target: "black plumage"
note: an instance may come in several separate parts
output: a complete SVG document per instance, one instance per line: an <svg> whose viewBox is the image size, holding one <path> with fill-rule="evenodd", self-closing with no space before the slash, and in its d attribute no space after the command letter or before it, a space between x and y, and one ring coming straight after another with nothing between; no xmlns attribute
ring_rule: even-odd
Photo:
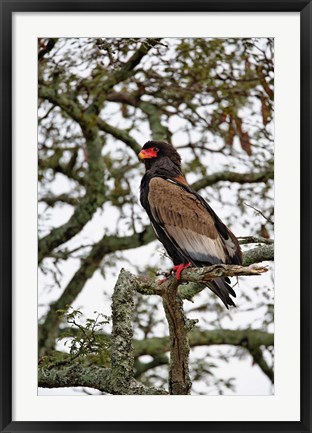
<svg viewBox="0 0 312 433"><path fill-rule="evenodd" d="M149 141L143 147L138 157L145 163L146 172L141 181L140 194L140 200L150 219L155 232L158 238L162 243L175 265L185 265L189 263L193 266L200 267L219 263L242 264L242 254L236 237L226 226L202 197L188 185L181 170L181 157L173 146L165 142ZM208 287L221 299L227 308L231 305L236 306L230 296L236 297L235 292L229 284L229 278L219 278L207 283Z"/></svg>

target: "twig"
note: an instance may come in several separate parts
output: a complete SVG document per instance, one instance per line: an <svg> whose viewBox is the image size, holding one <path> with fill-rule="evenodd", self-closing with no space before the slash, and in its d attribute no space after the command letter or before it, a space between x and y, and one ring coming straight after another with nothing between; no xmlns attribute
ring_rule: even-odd
<svg viewBox="0 0 312 433"><path fill-rule="evenodd" d="M274 242L274 240L265 238L264 237L246 236L244 237L238 237L239 244L241 245L255 243L273 244Z"/></svg>
<svg viewBox="0 0 312 433"><path fill-rule="evenodd" d="M265 216L260 210L245 202L244 203L245 205L251 208L261 215L266 221L273 225L274 225L274 223L270 218Z"/></svg>

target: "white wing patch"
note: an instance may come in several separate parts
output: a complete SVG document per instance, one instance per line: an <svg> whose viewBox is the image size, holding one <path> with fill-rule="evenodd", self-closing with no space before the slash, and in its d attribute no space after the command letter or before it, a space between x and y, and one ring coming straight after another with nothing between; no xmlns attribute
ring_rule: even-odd
<svg viewBox="0 0 312 433"><path fill-rule="evenodd" d="M226 248L228 252L230 257L233 257L235 255L237 248L237 247L229 235L229 238L226 240L222 237L223 240Z"/></svg>
<svg viewBox="0 0 312 433"><path fill-rule="evenodd" d="M219 262L225 262L226 258L223 245L220 238L212 239L202 234L196 233L189 229L182 229L178 227L171 225L165 225L165 229L169 236L174 239L181 249L186 252L195 260L204 260L205 256L207 261L213 257L217 258Z"/></svg>

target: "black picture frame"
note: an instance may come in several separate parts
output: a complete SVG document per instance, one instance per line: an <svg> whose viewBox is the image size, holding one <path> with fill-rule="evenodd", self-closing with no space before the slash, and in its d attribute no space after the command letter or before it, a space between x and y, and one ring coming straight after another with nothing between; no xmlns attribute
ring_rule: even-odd
<svg viewBox="0 0 312 433"><path fill-rule="evenodd" d="M311 321L310 317L311 305L311 214L311 120L312 116L311 109L312 47L311 38L312 7L311 0L218 0L214 1L204 0L168 0L148 1L140 0L128 1L110 0L76 1L10 0L0 0L1 12L1 77L0 104L1 108L0 127L1 134L0 161L1 166L0 201L1 216L0 223L0 238L1 242L0 273L1 282L0 299L1 318L0 395L0 422L1 432L107 432L160 432L165 433L171 431L194 432L219 432L224 431L247 432L284 432L293 431L312 432L311 415L312 411L311 398ZM32 422L12 421L12 262L12 17L14 12L94 12L97 11L128 12L199 12L203 11L234 12L300 12L301 52L301 131L301 160L300 164L301 176L301 250L301 317L300 322L301 334L301 419L297 422L183 422L139 422ZM291 227L289 241L291 245Z"/></svg>

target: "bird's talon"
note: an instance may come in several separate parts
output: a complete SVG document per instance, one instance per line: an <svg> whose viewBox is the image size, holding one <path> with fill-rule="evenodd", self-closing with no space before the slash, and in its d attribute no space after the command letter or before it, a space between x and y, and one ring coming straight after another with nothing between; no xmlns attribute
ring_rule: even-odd
<svg viewBox="0 0 312 433"><path fill-rule="evenodd" d="M185 269L191 266L192 265L189 261L189 263L186 263L178 265L173 266L172 271L176 272L176 279L179 281L181 278L181 272Z"/></svg>

